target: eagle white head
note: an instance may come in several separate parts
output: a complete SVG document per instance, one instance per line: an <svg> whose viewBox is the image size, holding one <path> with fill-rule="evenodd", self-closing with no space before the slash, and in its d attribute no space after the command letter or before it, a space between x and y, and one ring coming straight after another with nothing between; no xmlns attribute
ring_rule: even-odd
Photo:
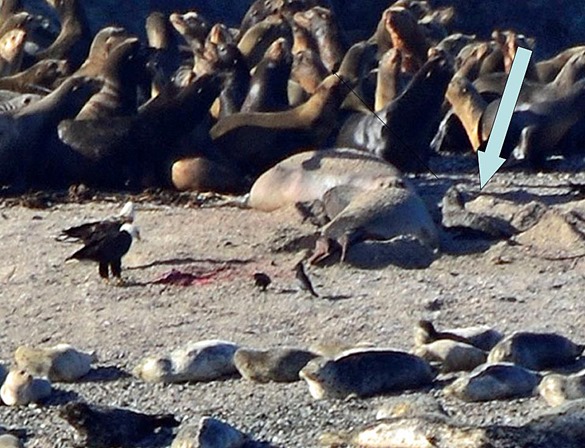
<svg viewBox="0 0 585 448"><path fill-rule="evenodd" d="M131 235L132 239L135 240L135 239L139 240L141 239L139 229L137 226L131 223L124 223L120 228L120 232L124 232L124 231Z"/></svg>

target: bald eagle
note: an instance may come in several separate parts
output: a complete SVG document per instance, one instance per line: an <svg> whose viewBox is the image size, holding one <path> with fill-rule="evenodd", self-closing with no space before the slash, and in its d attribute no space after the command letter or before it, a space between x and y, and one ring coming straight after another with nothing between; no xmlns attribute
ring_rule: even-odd
<svg viewBox="0 0 585 448"><path fill-rule="evenodd" d="M101 221L96 221L83 224L65 229L61 233L56 239L63 242L81 242L86 243L93 238L94 235L101 233L107 233L111 230L119 230L122 225L126 223L133 223L135 218L135 209L133 201L129 201L124 206L118 215Z"/></svg>
<svg viewBox="0 0 585 448"><path fill-rule="evenodd" d="M91 235L85 235L86 239L83 240L85 246L74 253L65 260L73 259L94 261L99 263L99 276L108 280L110 268L113 276L119 279L121 278L121 259L127 253L131 246L133 239L140 239L139 231L137 226L131 223L125 223L120 226L97 227Z"/></svg>

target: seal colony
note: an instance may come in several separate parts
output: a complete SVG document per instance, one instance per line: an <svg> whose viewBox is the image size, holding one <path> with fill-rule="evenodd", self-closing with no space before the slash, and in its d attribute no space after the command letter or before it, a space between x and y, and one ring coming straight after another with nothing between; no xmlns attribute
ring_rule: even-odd
<svg viewBox="0 0 585 448"><path fill-rule="evenodd" d="M77 0L50 0L63 25L54 42L29 54L25 42L35 31L22 26L16 1L1 2L0 14L10 10L0 37L0 85L9 89L0 103L0 183L13 191L83 185L136 191L152 187L248 194L247 207L268 213L292 205L317 226L314 249L288 272L319 307L328 296L314 288L304 266L338 258L351 263L363 241L393 244L408 238L435 255L440 251L441 229L417 191L408 173L428 170L432 151L467 150L470 156L485 146L516 48L534 43L512 31L496 31L489 41L454 33L452 9L433 10L426 2L400 0L387 7L368 40L347 42L326 0L254 1L238 30L212 23L197 11L151 15L146 22L148 45L122 28L110 25L90 37L84 12ZM583 345L559 334L521 331L505 336L488 326L438 330L428 319L416 324L414 349L407 351L385 346L344 344L322 352L297 346L257 348L220 339L189 342L162 354L144 357L131 372L137 381L196 387L193 383L244 379L258 384L300 382L316 400L359 399L414 390L437 393L462 401L492 401L540 395L550 405L573 404L582 422L583 373L553 373L549 369L575 369L583 360ZM577 46L550 60L532 63L504 150L514 164L529 171L549 166L551 155L582 155L585 50ZM559 433L532 422L525 427L466 427L452 423L445 415L402 415L376 423L341 440L357 446L399 446L406 434L420 446L481 446L494 440L534 440L534 446L544 448ZM10 407L61 400L51 382L78 382L90 375L95 356L64 343L48 347L19 346L14 353L15 369L0 368L0 399ZM180 424L171 414L157 415L85 403L78 396L57 411L84 438L87 446L132 446ZM100 277L121 277L121 261L138 235L131 202L118 216L65 229L59 238L85 244L68 258L98 262ZM449 188L442 201L442 228L461 237L510 240L520 229L467 208L461 190ZM205 416L194 430L184 425L172 446L246 446L250 438L226 424ZM263 292L272 283L267 274L257 272L253 279ZM583 447L583 431L564 443ZM171 387L152 386L165 394Z"/></svg>
<svg viewBox="0 0 585 448"><path fill-rule="evenodd" d="M78 0L50 1L62 25L59 34L43 48L36 22L15 4L7 10L0 37L0 85L18 94L31 93L49 96L72 77L85 76L103 81L100 93L91 98L81 97L79 107L59 115L53 102L43 103L42 110L50 119L42 135L54 135L41 152L38 133L27 137L28 154L23 154L22 129L13 132L16 143L0 147L3 160L18 165L27 161L16 173L0 172L0 183L17 189L59 187L80 183L98 187L133 188L158 187L195 188L237 193L248 190L255 179L288 156L311 149L349 147L372 153L405 172L427 170L432 148L441 151L443 147L478 150L486 143L503 85L517 46L534 46L534 41L513 31L495 30L490 41L455 33L452 9L433 10L426 2L398 1L384 10L369 40L349 42L327 1L253 2L239 29L211 22L197 11L151 15L144 25L149 41L143 42L120 27L108 26L90 36L84 9ZM548 60L533 61L514 117L504 153L528 169L544 167L552 154L582 154L577 140L583 131L582 47L574 47ZM218 77L220 81L200 84L195 90L201 97L197 107L186 91L204 77ZM201 161L187 169L171 170L172 165L195 158ZM233 179L217 182L221 172L233 173ZM96 177L95 168L108 165L111 170ZM441 107L446 101L453 110ZM173 121L163 119L173 113Z"/></svg>

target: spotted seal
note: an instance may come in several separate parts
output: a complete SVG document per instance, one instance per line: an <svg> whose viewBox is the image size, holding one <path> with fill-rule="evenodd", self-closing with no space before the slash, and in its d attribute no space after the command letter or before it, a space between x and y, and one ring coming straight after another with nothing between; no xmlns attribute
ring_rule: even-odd
<svg viewBox="0 0 585 448"><path fill-rule="evenodd" d="M234 364L240 373L245 379L261 383L265 383L270 381L279 382L292 382L300 380L299 373L302 368L318 355L306 350L286 347L279 347L266 350L257 350L244 348L240 348L234 355Z"/></svg>
<svg viewBox="0 0 585 448"><path fill-rule="evenodd" d="M545 375L538 387L539 393L550 406L559 406L569 400L585 399L585 369L571 375L553 374Z"/></svg>

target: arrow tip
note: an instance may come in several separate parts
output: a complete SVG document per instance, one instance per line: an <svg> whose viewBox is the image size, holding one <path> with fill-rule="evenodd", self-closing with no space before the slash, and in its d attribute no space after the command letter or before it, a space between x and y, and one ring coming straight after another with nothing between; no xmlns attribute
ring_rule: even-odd
<svg viewBox="0 0 585 448"><path fill-rule="evenodd" d="M477 151L478 159L480 179L480 189L484 189L483 188L504 163L506 159L502 158L497 154L490 153L481 151Z"/></svg>

